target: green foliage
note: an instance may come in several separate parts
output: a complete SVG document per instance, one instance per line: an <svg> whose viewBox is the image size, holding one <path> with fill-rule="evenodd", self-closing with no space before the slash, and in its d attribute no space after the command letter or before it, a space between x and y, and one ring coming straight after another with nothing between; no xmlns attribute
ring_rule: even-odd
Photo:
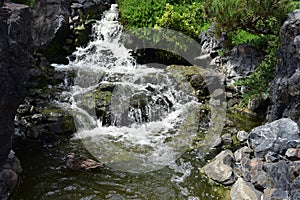
<svg viewBox="0 0 300 200"><path fill-rule="evenodd" d="M269 89L269 85L271 81L274 77L274 73L277 62L276 52L277 52L279 41L279 37L277 36L273 36L268 42L268 46L266 50L266 55L264 59L253 73L248 77L243 80L240 80L235 83L236 86L246 86L247 90L242 96L243 100L241 105L246 105L249 101L249 100L254 98L257 97L261 97L265 94L267 94Z"/></svg>
<svg viewBox="0 0 300 200"><path fill-rule="evenodd" d="M161 27L171 29L185 34L194 38L198 38L198 35L202 29L208 28L208 24L204 17L202 10L203 10L203 4L204 0L163 0L159 1L153 0L144 0L142 4L139 0L119 0L119 6L121 18L121 22L124 24L126 29L133 29L147 27Z"/></svg>
<svg viewBox="0 0 300 200"><path fill-rule="evenodd" d="M209 24L206 21L202 13L203 7L203 3L195 2L191 3L193 4L187 5L176 5L166 4L166 7L164 12L161 18L158 18L157 23L158 26L178 31L192 37L193 38L198 38L198 36L201 30L208 27Z"/></svg>
<svg viewBox="0 0 300 200"><path fill-rule="evenodd" d="M124 25L126 29L140 28L147 27L153 27L156 23L157 18L161 17L163 14L166 3L167 3L166 0L159 0L161 1L153 0L145 0L141 2L140 0L119 0L118 2L120 11L121 21Z"/></svg>
<svg viewBox="0 0 300 200"><path fill-rule="evenodd" d="M300 9L300 1L295 1L291 2L290 8L290 12L296 10L296 9Z"/></svg>
<svg viewBox="0 0 300 200"><path fill-rule="evenodd" d="M230 35L229 37L231 40L230 42L232 46L236 46L240 44L247 44L251 45L255 48L257 49L266 48L268 45L268 41L273 40L271 39L275 36L271 35L261 34L254 34L244 30L237 30L235 34Z"/></svg>
<svg viewBox="0 0 300 200"><path fill-rule="evenodd" d="M12 0L12 2L22 4L24 4L32 7L35 3L35 0Z"/></svg>
<svg viewBox="0 0 300 200"><path fill-rule="evenodd" d="M204 0L163 0L159 1L155 0L144 0L142 4L139 0L119 0L120 19L126 30L129 30L138 39L142 39L142 43L145 46L152 46L163 43L166 49L172 49L176 52L186 52L189 45L190 40L182 41L182 38L178 38L178 34L171 31L173 30L182 33L192 38L197 39L199 34L202 29L207 29L209 25L204 18L203 11L203 4ZM174 56L176 61L183 61L179 57L170 52L156 50L154 54L157 54L155 59L161 60L162 57L164 61L169 58L174 60ZM151 30L146 28L154 28L156 31ZM129 48L135 49L134 45Z"/></svg>
<svg viewBox="0 0 300 200"><path fill-rule="evenodd" d="M256 34L270 34L277 35L282 21L286 15L291 9L292 4L292 0L262 0L258 1L254 0L221 0L223 1L215 0L207 0L205 7L206 16L213 22L214 22L217 33L225 32L228 33L234 33L239 30L244 30Z"/></svg>

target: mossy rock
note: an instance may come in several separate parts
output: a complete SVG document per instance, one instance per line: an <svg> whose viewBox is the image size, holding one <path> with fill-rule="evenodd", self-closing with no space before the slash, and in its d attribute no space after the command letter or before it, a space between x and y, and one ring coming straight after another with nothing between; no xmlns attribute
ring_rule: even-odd
<svg viewBox="0 0 300 200"><path fill-rule="evenodd" d="M204 70L201 67L197 66L191 66L175 65L172 65L168 66L167 70L177 77L174 78L179 79L178 81L187 82L188 82L190 86L194 89L194 93L197 97L199 100L203 100L207 98L209 94L209 92L204 79L203 78L203 74ZM182 77L181 78L177 75L175 74L180 73Z"/></svg>
<svg viewBox="0 0 300 200"><path fill-rule="evenodd" d="M65 135L69 135L74 133L76 129L74 119L72 115L61 108L57 107L53 107L49 108L43 109L40 111L43 116L43 120L41 123L45 124L49 131L53 132L54 134Z"/></svg>

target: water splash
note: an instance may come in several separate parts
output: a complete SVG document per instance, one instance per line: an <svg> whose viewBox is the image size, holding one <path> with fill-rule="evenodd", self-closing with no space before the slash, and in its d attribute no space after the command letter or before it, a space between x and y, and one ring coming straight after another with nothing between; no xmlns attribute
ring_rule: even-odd
<svg viewBox="0 0 300 200"><path fill-rule="evenodd" d="M199 105L191 87L182 74L162 65L158 67L137 64L135 60L130 54L130 50L123 45L122 41L123 27L117 22L118 16L117 5L112 5L111 9L106 12L102 20L95 23L93 27L93 40L85 47L77 48L72 57L76 58L67 65L56 65L56 70L75 70L77 75L74 81L74 86L70 92L72 104L70 108L74 114L77 128L76 138L80 138L88 150L98 159L110 166L120 170L139 173L156 170L170 164L190 147L198 131L199 121Z"/></svg>

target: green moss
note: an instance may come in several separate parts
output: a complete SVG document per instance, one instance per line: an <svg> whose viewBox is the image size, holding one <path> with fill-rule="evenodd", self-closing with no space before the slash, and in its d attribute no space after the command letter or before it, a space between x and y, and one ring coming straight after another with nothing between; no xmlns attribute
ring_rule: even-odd
<svg viewBox="0 0 300 200"><path fill-rule="evenodd" d="M238 109L234 108L231 108L227 110L227 116L229 120L233 122L233 127L235 127L239 130L249 131L253 128L262 124L263 121L254 115L250 114Z"/></svg>

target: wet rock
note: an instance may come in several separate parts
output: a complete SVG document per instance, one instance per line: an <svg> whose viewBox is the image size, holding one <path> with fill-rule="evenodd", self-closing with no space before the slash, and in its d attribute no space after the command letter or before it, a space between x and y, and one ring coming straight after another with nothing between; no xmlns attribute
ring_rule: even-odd
<svg viewBox="0 0 300 200"><path fill-rule="evenodd" d="M4 7L0 7L0 86L0 159L0 166L4 163L12 147L11 138L14 132L13 121L18 107L24 97L26 89L26 84L28 76L28 72L31 64L31 55L32 41L30 29L31 25L31 12L28 6L16 4L10 2L6 2Z"/></svg>
<svg viewBox="0 0 300 200"><path fill-rule="evenodd" d="M238 179L232 187L231 189L230 196L232 200L245 200L243 199L252 200L260 200L262 195L262 194L260 191L256 190L252 184L247 182L242 178L238 178Z"/></svg>
<svg viewBox="0 0 300 200"><path fill-rule="evenodd" d="M218 154L213 161L203 167L204 173L211 179L217 182L221 183L225 185L229 185L235 182L235 176L233 172L233 167L232 169L234 162L233 157L233 153L229 150L225 150Z"/></svg>
<svg viewBox="0 0 300 200"><path fill-rule="evenodd" d="M254 151L256 156L260 158L264 158L264 157L269 151L284 155L288 148L296 148L300 146L299 133L298 125L290 119L286 118L281 119L274 122L257 127L250 132L248 142L250 146Z"/></svg>
<svg viewBox="0 0 300 200"><path fill-rule="evenodd" d="M19 135L24 135L28 139L37 139L44 143L52 143L56 142L59 136L67 136L73 134L75 131L75 123L73 117L70 113L66 111L61 108L52 106L53 105L48 105L49 108L46 108L37 106L33 111L33 112L28 115L23 115L17 114L17 121L16 126L19 130Z"/></svg>
<svg viewBox="0 0 300 200"><path fill-rule="evenodd" d="M101 18L103 12L108 9L108 5L115 1L107 0L72 1L70 0L63 1L59 0L37 0L33 8L33 30L32 28L34 43L35 45L44 55L48 59L52 62L59 63L68 63L66 56L70 55L75 49L76 45L80 46L86 43L89 39L93 20Z"/></svg>
<svg viewBox="0 0 300 200"><path fill-rule="evenodd" d="M13 151L10 151L10 153L7 159L4 164L0 167L0 199L6 200L13 192L18 182L18 178L21 172L22 172L22 168L20 164L20 162L17 157L16 158Z"/></svg>
<svg viewBox="0 0 300 200"><path fill-rule="evenodd" d="M277 66L276 76L272 82L270 89L271 99L272 105L270 111L269 117L269 121L273 121L279 119L283 117L288 117L296 121L300 126L300 89L299 85L300 73L300 47L299 43L300 27L300 10L296 10L292 13L289 13L286 19L281 28L280 33L280 47L278 55L279 62Z"/></svg>

